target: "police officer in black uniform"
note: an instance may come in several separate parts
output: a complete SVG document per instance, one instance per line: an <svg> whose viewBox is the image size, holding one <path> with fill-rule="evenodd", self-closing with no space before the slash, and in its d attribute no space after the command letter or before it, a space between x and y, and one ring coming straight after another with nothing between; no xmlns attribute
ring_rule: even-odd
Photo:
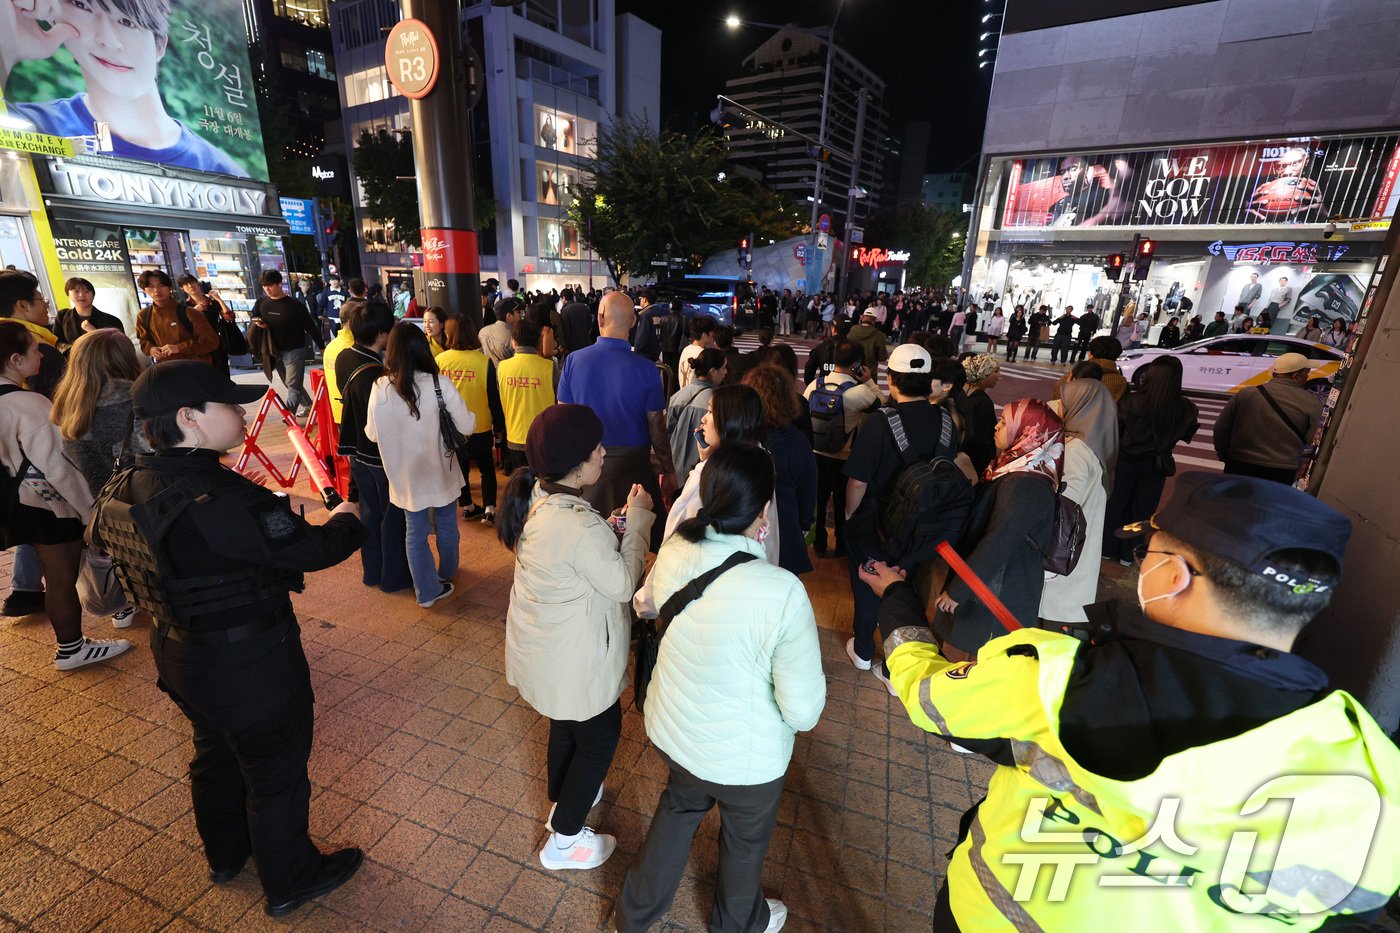
<svg viewBox="0 0 1400 933"><path fill-rule="evenodd" d="M324 856L308 837L309 782L306 768L312 745L313 691L289 592L303 589L303 573L337 565L355 553L366 534L353 504L340 504L325 525L311 525L291 510L288 501L222 466L219 457L244 439L244 404L260 398L264 389L237 385L208 365L195 361L172 361L149 368L132 386L134 407L154 452L114 477L99 497L90 531L93 542L113 553L120 581L133 601L155 618L151 641L160 685L193 724L195 751L190 770L195 818L215 883L232 882L250 855L255 859L270 915L278 917L346 882L364 860L361 850L349 847Z"/></svg>

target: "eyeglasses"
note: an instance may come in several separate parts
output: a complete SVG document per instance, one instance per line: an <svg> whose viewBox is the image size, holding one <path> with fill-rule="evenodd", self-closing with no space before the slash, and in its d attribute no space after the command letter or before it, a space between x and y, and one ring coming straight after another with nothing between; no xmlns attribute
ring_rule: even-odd
<svg viewBox="0 0 1400 933"><path fill-rule="evenodd" d="M1181 558L1191 576L1199 576L1203 573L1197 569L1180 553L1161 550L1152 550L1148 544L1139 544L1133 550L1133 558L1137 569L1141 571L1143 563L1148 554L1158 554L1166 556L1172 556Z"/></svg>

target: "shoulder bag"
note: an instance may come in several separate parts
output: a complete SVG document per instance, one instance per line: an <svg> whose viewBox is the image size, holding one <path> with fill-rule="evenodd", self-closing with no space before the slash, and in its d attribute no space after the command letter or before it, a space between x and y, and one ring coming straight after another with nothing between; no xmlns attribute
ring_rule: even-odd
<svg viewBox="0 0 1400 933"><path fill-rule="evenodd" d="M445 451L445 456L450 459L455 456L458 451L465 449L469 442L469 438L462 434L457 428L454 421L445 404L445 400L440 385L440 376L435 373L433 378L439 417L440 432Z"/></svg>
<svg viewBox="0 0 1400 933"><path fill-rule="evenodd" d="M639 712L643 710L649 686L658 658L660 641L671 621L692 602L700 597L708 586L724 573L738 565L756 559L755 555L742 551L736 551L714 568L696 577L672 595L660 609L657 619L640 619L633 681L634 691L634 702Z"/></svg>

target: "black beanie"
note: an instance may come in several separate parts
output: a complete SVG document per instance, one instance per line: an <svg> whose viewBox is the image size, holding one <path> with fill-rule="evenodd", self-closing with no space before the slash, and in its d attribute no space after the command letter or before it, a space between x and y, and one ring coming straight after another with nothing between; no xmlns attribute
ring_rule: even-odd
<svg viewBox="0 0 1400 933"><path fill-rule="evenodd" d="M602 440L604 428L602 422L593 410L586 405L561 403L550 406L537 416L529 429L526 442L526 455L529 466L536 474L549 477L562 476L589 458Z"/></svg>

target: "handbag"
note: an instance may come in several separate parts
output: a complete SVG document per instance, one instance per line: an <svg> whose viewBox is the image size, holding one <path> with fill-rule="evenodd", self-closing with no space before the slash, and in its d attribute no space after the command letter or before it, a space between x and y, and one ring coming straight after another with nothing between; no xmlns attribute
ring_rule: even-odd
<svg viewBox="0 0 1400 933"><path fill-rule="evenodd" d="M227 356L241 356L249 353L248 343L243 333L236 322L228 321L219 316L217 329L220 340L220 347Z"/></svg>
<svg viewBox="0 0 1400 933"><path fill-rule="evenodd" d="M672 619L703 594L706 588L725 572L740 564L757 559L755 555L742 551L736 551L714 568L696 577L672 595L660 609L656 619L642 619L639 627L633 681L635 705L639 712L643 710L651 679L657 662L661 640Z"/></svg>
<svg viewBox="0 0 1400 933"><path fill-rule="evenodd" d="M465 449L469 442L469 438L464 435L458 430L452 417L446 407L444 397L440 387L439 375L435 373L433 377L438 409L440 432L448 459L455 456L458 451Z"/></svg>
<svg viewBox="0 0 1400 933"><path fill-rule="evenodd" d="M77 583L78 594L84 611L90 614L100 616L111 615L127 607L129 603L116 576L111 556L100 549L93 547L85 547Z"/></svg>

